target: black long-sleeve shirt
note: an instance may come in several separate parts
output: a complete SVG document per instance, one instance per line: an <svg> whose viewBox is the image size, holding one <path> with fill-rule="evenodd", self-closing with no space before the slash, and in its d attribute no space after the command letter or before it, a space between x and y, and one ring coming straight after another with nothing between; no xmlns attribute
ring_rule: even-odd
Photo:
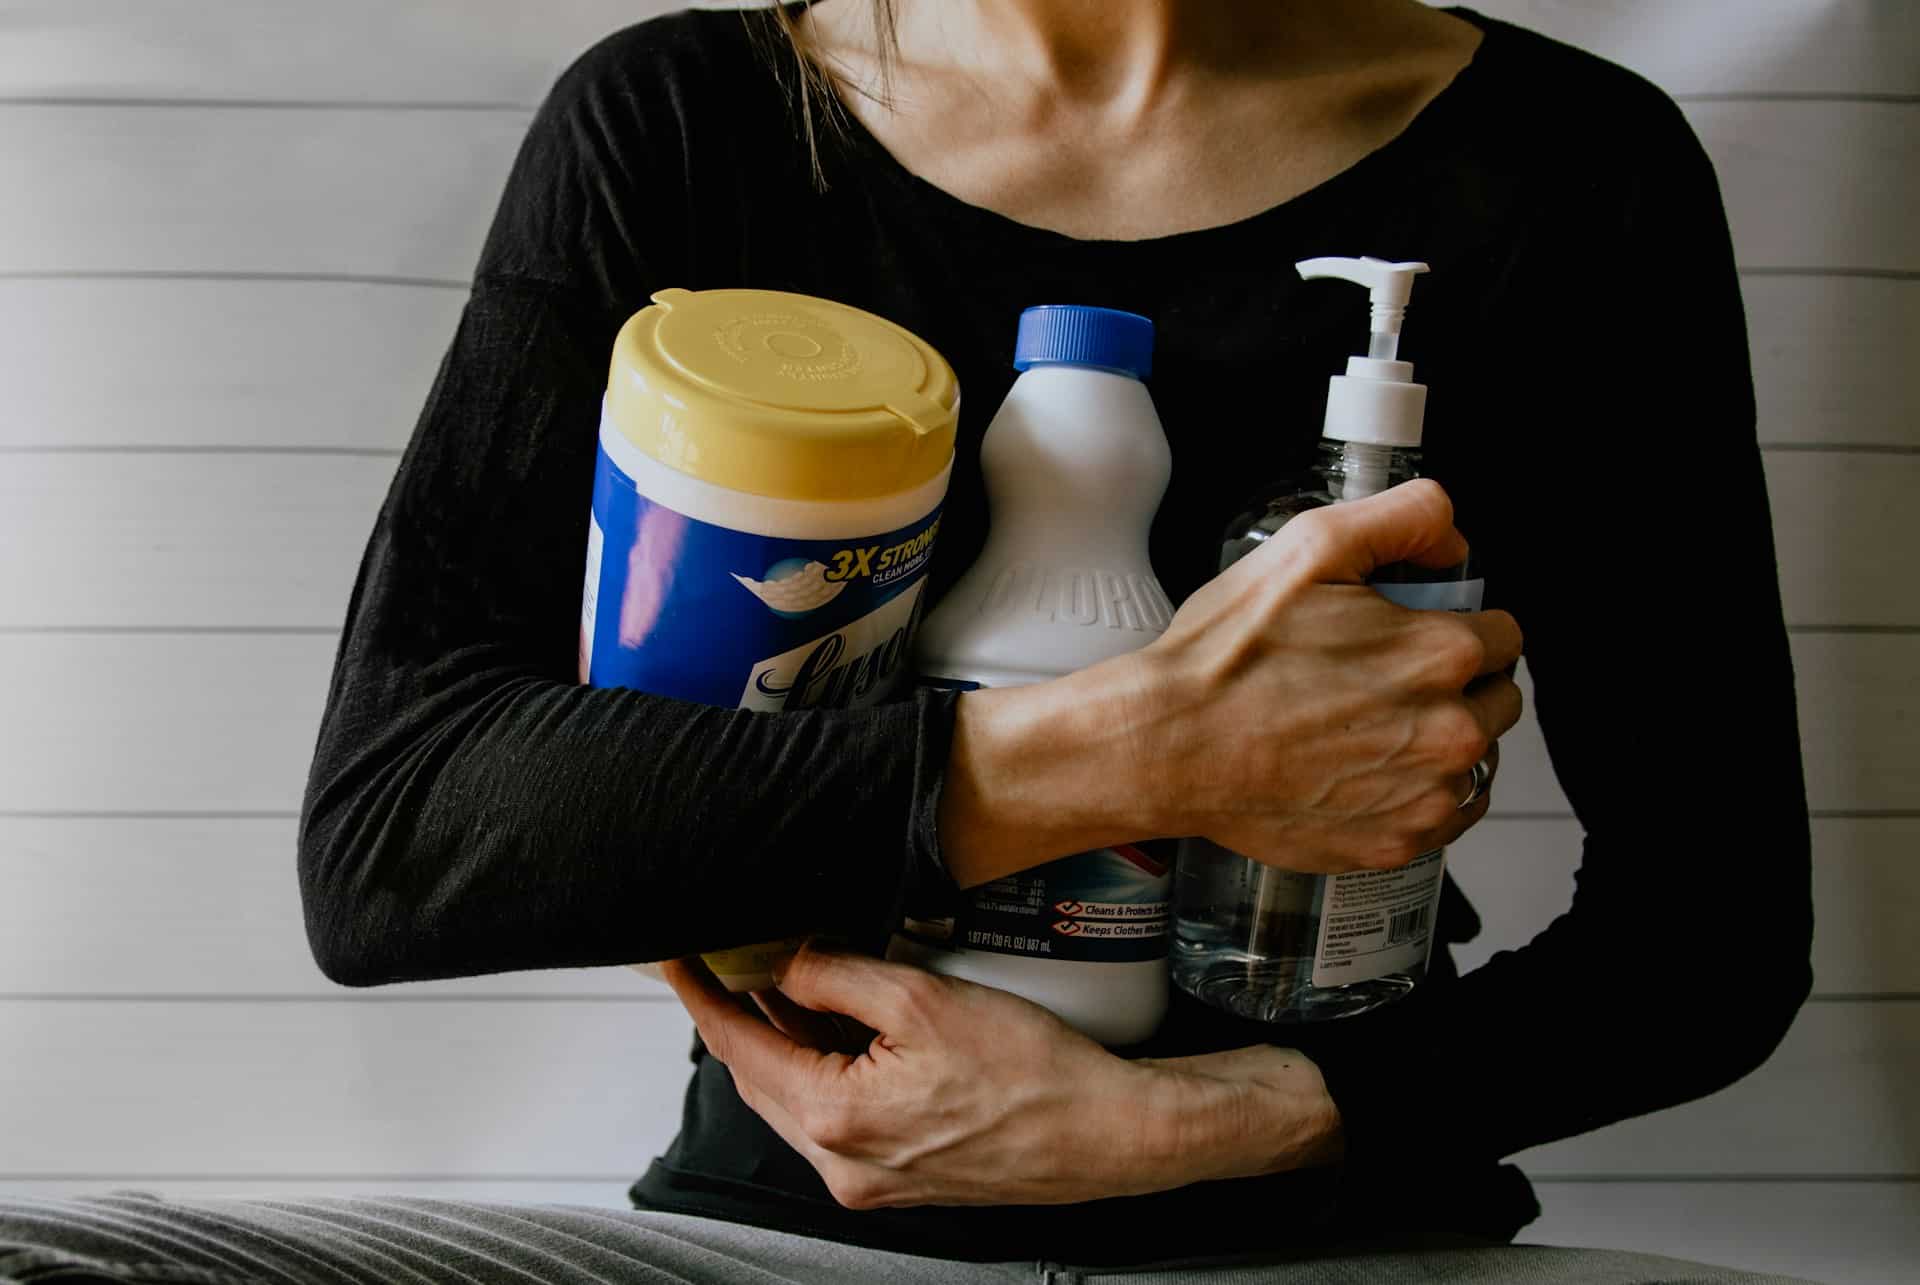
<svg viewBox="0 0 1920 1285"><path fill-rule="evenodd" d="M1328 377L1357 346L1365 314L1349 292L1302 285L1291 265L1313 254L1427 260L1402 350L1432 389L1426 453L1488 575L1488 600L1522 622L1546 743L1587 837L1574 905L1530 943L1456 980L1447 966L1409 1002L1360 1018L1285 1032L1245 1024L1180 997L1152 1052L1166 1055L1275 1039L1305 1049L1322 1067L1344 1119L1350 1157L1338 1168L1069 1207L847 1211L736 1096L724 1068L697 1053L682 1135L634 1189L637 1202L956 1257L1134 1261L1417 1226L1510 1235L1535 1209L1510 1153L1713 1091L1764 1060L1809 988L1808 832L1793 701L1736 275L1712 168L1674 105L1648 84L1600 60L1463 10L1487 35L1471 64L1398 138L1307 194L1228 226L1133 242L1078 241L968 205L903 169L856 121L821 141L827 189L817 190L788 96L737 13L693 13L648 22L602 41L564 76L533 122L479 263L471 297L377 523L352 597L302 816L299 866L312 947L326 973L347 985L672 957L811 930L878 941L906 905L952 897L933 820L956 698L925 694L865 711L761 715L576 684L576 629L600 398L615 330L656 288L750 286L821 294L878 312L930 340L954 363L965 391L958 456L928 591L935 602L980 549L987 523L978 442L1010 382L1015 319L1030 303L1097 303L1147 314L1159 329L1151 390L1173 444L1174 476L1152 531L1152 558L1176 603L1212 574L1220 531L1253 489L1310 458ZM1450 892L1440 938L1470 937L1472 912Z"/></svg>

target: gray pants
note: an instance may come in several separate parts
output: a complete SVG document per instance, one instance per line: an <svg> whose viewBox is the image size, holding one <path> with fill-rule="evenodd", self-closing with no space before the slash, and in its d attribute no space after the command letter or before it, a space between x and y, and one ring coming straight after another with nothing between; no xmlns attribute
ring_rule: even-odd
<svg viewBox="0 0 1920 1285"><path fill-rule="evenodd" d="M1459 1245L1368 1249L1307 1259L1283 1256L1090 1270L1037 1262L973 1264L891 1253L690 1216L563 1205L535 1205L408 1198L164 1199L136 1192L74 1199L0 1201L0 1285L22 1282L190 1282L207 1285L265 1282L365 1282L369 1285L410 1285L415 1282L536 1283L690 1282L699 1285L1018 1285L1068 1285L1124 1278L1128 1285L1250 1285L1254 1282L1312 1283L1526 1282L1530 1285L1619 1285L1626 1282L1709 1283L1787 1280L1638 1254L1525 1246Z"/></svg>

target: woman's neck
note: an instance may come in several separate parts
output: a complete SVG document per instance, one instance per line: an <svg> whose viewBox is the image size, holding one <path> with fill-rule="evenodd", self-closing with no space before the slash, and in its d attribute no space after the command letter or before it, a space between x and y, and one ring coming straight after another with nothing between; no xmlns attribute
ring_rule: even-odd
<svg viewBox="0 0 1920 1285"><path fill-rule="evenodd" d="M1298 0L1207 0L1199 4L1173 0L976 0L971 4L932 5L903 0L902 36L950 40L949 49L971 66L1010 75L1087 106L1147 110L1184 73L1244 55L1248 37L1272 22L1277 12L1298 8Z"/></svg>
<svg viewBox="0 0 1920 1285"><path fill-rule="evenodd" d="M1359 58L1403 48L1411 31L1431 27L1436 16L1415 0L895 0L900 48L904 61L948 67L1025 83L1086 105L1131 103L1144 107L1185 79L1233 80L1313 75L1350 66ZM870 8L865 0L837 0L830 11L839 20Z"/></svg>
<svg viewBox="0 0 1920 1285"><path fill-rule="evenodd" d="M1469 24L1411 0L897 0L897 61L888 57L867 0L830 0L808 9L802 28L814 49L837 72L848 107L905 166L954 195L1028 223L1083 237L1132 239L1228 222L1299 194L1397 134L1470 58L1480 34Z"/></svg>

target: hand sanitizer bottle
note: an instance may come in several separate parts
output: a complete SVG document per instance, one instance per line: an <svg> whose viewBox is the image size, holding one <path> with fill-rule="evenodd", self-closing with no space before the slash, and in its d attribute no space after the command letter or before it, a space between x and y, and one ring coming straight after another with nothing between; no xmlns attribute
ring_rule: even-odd
<svg viewBox="0 0 1920 1285"><path fill-rule="evenodd" d="M982 466L991 508L990 534L979 557L922 624L914 660L923 683L960 689L1020 685L1057 677L1151 643L1170 623L1171 608L1148 560L1148 533L1170 476L1171 452L1146 385L1153 343L1152 323L1136 315L1098 307L1030 307L1021 316L1014 365L1022 371L983 437ZM1155 840L1064 857L974 889L953 917L907 919L888 957L1018 994L1044 1006L1101 1044L1128 1045L1149 1037L1166 1008L1171 843Z"/></svg>
<svg viewBox="0 0 1920 1285"><path fill-rule="evenodd" d="M1353 1015L1393 1001L1420 984L1426 973L1444 870L1444 849L1425 854L1403 868L1318 876L1269 867L1198 838L1182 841L1178 858L1172 974L1175 985L1213 1006L1260 1021L1307 1022ZM1325 505L1363 498L1418 476L1426 387L1413 382L1411 364L1397 360L1399 333L1415 275L1427 271L1427 264L1322 257L1297 264L1303 278L1333 277L1367 286L1373 303L1369 355L1350 358L1345 375L1332 377L1317 460L1304 477L1288 480L1259 498L1226 532L1221 561L1223 569L1271 538L1293 516ZM1404 564L1380 569L1371 582L1380 594L1411 609L1478 611L1484 585L1471 563L1439 572Z"/></svg>

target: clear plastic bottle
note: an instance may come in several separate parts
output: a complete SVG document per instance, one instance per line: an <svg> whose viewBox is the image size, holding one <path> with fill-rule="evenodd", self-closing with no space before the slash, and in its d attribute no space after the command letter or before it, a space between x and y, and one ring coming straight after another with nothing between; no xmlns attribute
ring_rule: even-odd
<svg viewBox="0 0 1920 1285"><path fill-rule="evenodd" d="M1183 840L1178 857L1171 971L1174 983L1205 1002L1244 1017L1273 1022L1317 1021L1360 1013L1398 999L1420 984L1426 974L1444 869L1444 850L1427 853L1401 869L1318 876L1268 867L1202 839ZM1284 481L1258 497L1224 534L1222 570L1276 535L1288 520L1312 509L1373 495L1418 476L1425 387L1411 382L1411 365L1396 360L1399 325L1418 264L1387 264L1372 260L1315 260L1299 266L1305 276L1334 276L1368 285L1374 294L1374 333L1368 358L1354 358L1330 389L1327 422L1314 464L1304 476ZM1381 594L1409 608L1471 611L1480 607L1483 584L1471 562L1439 572L1405 564L1380 569L1371 582Z"/></svg>
<svg viewBox="0 0 1920 1285"><path fill-rule="evenodd" d="M980 556L922 624L914 662L926 684L963 689L1020 685L1057 677L1151 643L1168 625L1173 611L1148 562L1148 532L1170 476L1171 452L1143 379L1148 372L1154 331L1146 318L1097 308L1041 307L1023 313L1015 363L1022 372L984 435L981 458L993 522ZM1105 1045L1127 1045L1149 1037L1165 1015L1172 844L1156 840L1069 856L981 886L951 918L909 918L889 948L888 957L1023 995Z"/></svg>

